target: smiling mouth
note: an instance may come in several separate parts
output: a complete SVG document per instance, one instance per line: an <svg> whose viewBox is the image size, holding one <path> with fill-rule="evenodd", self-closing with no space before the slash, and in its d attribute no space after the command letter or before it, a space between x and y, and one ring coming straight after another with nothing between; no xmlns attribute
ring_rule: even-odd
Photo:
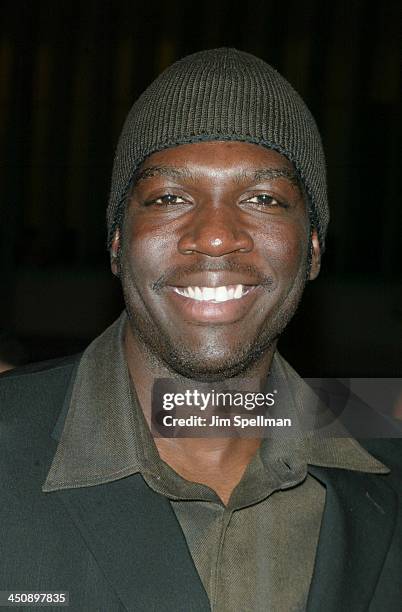
<svg viewBox="0 0 402 612"><path fill-rule="evenodd" d="M246 295L256 287L256 285L248 285L239 284L235 285L229 285L217 287L198 286L178 287L172 287L173 291L184 297L200 302L221 303L233 300L238 300Z"/></svg>

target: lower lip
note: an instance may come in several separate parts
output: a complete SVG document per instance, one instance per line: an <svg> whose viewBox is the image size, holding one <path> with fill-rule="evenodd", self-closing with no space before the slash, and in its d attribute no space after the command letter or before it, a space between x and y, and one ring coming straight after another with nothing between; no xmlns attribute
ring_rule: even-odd
<svg viewBox="0 0 402 612"><path fill-rule="evenodd" d="M167 287L167 294L172 302L179 311L183 319L190 322L210 324L213 323L219 324L226 323L232 323L240 319L247 313L258 296L262 288L261 286L256 286L251 288L248 292L238 299L234 299L223 302L200 301L189 298L178 293L171 287Z"/></svg>

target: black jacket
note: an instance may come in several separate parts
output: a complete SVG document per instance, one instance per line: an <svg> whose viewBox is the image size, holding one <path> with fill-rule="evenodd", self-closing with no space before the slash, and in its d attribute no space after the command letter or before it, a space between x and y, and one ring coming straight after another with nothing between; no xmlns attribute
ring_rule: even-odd
<svg viewBox="0 0 402 612"><path fill-rule="evenodd" d="M1 493L0 516L0 590L42 592L69 591L71 612L114 612L126 610L138 612L205 612L210 609L207 596L197 573L180 527L168 500L154 492L145 484L140 475L135 475L107 484L45 493L41 490L57 447L57 440L52 434L61 411L70 380L75 371L76 358L25 367L0 377L0 475ZM391 474L371 474L331 468L314 468L314 474L326 487L326 503L307 608L307 612L402 612L402 439L359 441L372 454L391 469Z"/></svg>

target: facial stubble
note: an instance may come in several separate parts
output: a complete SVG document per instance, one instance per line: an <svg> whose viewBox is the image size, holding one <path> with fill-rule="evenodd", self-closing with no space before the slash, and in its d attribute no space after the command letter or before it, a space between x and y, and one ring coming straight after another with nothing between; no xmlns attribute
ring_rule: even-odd
<svg viewBox="0 0 402 612"><path fill-rule="evenodd" d="M218 342L213 342L213 335L209 334L208 339L204 346L190 349L183 341L171 337L168 332L150 314L143 299L137 289L129 255L123 247L119 254L119 271L131 332L151 365L159 371L163 368L167 368L173 377L177 376L199 381L208 382L220 381L239 376L247 376L264 356L276 343L279 337L294 315L300 302L311 267L311 236L306 257L284 299L276 304L268 319L264 318L260 326L256 330L252 338L236 342L232 346L230 352L225 354ZM275 292L275 288L265 287L264 291Z"/></svg>

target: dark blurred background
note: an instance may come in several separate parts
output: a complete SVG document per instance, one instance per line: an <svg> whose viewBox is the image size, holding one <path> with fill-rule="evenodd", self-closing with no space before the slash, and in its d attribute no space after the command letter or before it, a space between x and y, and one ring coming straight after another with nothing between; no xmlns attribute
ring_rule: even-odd
<svg viewBox="0 0 402 612"><path fill-rule="evenodd" d="M117 316L122 306L118 282L110 275L105 244L105 214L114 149L122 123L133 101L160 71L180 56L205 48L230 45L257 54L280 70L305 99L317 120L327 152L331 221L321 277L307 287L305 300L280 343L282 353L305 376L400 376L402 305L401 283L401 230L400 177L397 150L402 134L399 107L399 1L253 1L205 0L201 3L114 1L3 1L1 5L0 72L1 328L20 340L30 360L45 359L79 351Z"/></svg>

